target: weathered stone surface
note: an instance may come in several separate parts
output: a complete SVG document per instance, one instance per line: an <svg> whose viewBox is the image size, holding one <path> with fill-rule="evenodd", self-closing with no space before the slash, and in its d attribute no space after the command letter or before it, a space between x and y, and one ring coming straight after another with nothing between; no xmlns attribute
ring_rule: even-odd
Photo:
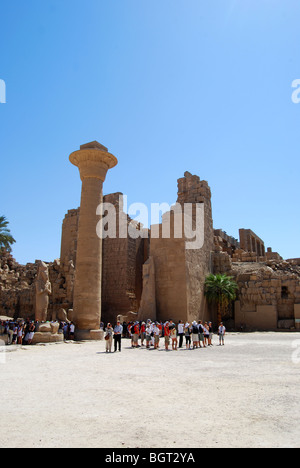
<svg viewBox="0 0 300 468"><path fill-rule="evenodd" d="M143 321L150 319L153 321L156 320L156 301L155 278L155 268L154 259L151 255L143 267L143 290L141 302L140 307L138 313L138 320Z"/></svg>
<svg viewBox="0 0 300 468"><path fill-rule="evenodd" d="M98 339L101 313L103 322L115 322L117 316L129 317L132 312L135 318L138 310L142 319L150 318L182 320L189 319L215 320L213 313L207 306L204 296L204 279L209 272L224 273L234 277L238 284L238 300L236 304L235 325L257 329L273 329L277 327L288 327L293 323L300 330L300 259L284 260L269 247L265 252L264 243L252 230L240 230L240 242L220 229L213 230L210 188L207 182L188 172L178 180L178 194L177 205L182 208L187 204L203 207L204 217L203 247L192 250L187 249L187 237L175 235L173 231L177 210L164 214L161 225L151 226L150 233L138 223L133 221L123 210L122 194L118 192L104 196L104 201L115 206L117 215L116 238L107 238L102 241L96 236L96 207L102 200L102 184L108 168L117 162L104 146L92 141L70 156L71 161L79 168L82 181L82 200L80 209L68 211L63 223L61 249L61 258L47 264L49 282L51 286L47 309L43 316L45 320L72 320L77 322L76 331L82 329L81 336ZM35 319L35 289L40 261L23 266L18 264L9 253L0 250L0 315ZM169 237L162 236L168 223L171 230ZM44 333L56 332L48 325L40 325L45 327ZM194 229L196 219L194 210L190 218ZM133 238L127 235L129 226L136 234ZM120 235L119 224L126 230ZM144 286L141 278L144 264Z"/></svg>
<svg viewBox="0 0 300 468"><path fill-rule="evenodd" d="M100 327L101 313L102 257L102 239L98 236L97 229L97 224L100 220L96 215L99 206L103 200L103 195L102 190L108 169L112 168L117 165L117 159L112 154L108 153L107 149L96 142L92 142L81 146L81 150L73 152L70 156L71 163L78 167L82 182L81 201L78 228L77 245L76 272L74 288L74 302L73 306L76 329L83 330L97 329Z"/></svg>
<svg viewBox="0 0 300 468"><path fill-rule="evenodd" d="M39 324L39 332L42 333L50 333L52 332L52 328L50 323L48 321L47 323L43 323Z"/></svg>
<svg viewBox="0 0 300 468"><path fill-rule="evenodd" d="M62 342L64 341L64 337L63 334L54 334L50 332L36 332L34 335L33 339L32 344L43 343L49 343Z"/></svg>
<svg viewBox="0 0 300 468"><path fill-rule="evenodd" d="M35 283L35 292L36 296L35 301L35 317L36 321L42 322L47 320L48 311L49 303L49 296L52 292L51 285L49 278L48 266L43 262L39 262L37 276Z"/></svg>
<svg viewBox="0 0 300 468"><path fill-rule="evenodd" d="M59 323L57 322L50 322L51 332L53 334L57 334L59 329Z"/></svg>

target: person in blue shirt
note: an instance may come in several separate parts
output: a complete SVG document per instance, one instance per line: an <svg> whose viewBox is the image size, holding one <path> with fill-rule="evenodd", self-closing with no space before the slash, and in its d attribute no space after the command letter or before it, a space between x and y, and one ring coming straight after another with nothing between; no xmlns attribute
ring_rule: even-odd
<svg viewBox="0 0 300 468"><path fill-rule="evenodd" d="M119 352L121 352L121 342L123 330L123 326L121 324L119 320L114 328L114 352L116 352L118 347Z"/></svg>

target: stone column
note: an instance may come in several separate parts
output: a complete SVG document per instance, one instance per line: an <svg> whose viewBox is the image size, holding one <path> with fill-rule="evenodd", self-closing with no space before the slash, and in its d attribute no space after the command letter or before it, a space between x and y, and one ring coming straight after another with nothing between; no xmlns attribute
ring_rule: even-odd
<svg viewBox="0 0 300 468"><path fill-rule="evenodd" d="M98 237L96 229L99 218L96 214L97 207L102 203L103 195L102 188L108 169L112 168L118 164L117 158L108 152L107 148L97 142L93 142L81 146L79 151L73 152L70 156L70 162L79 168L82 186L80 212L78 230L76 264L76 273L74 289L73 312L73 320L76 326L76 339L100 339L101 301L102 257L102 239Z"/></svg>

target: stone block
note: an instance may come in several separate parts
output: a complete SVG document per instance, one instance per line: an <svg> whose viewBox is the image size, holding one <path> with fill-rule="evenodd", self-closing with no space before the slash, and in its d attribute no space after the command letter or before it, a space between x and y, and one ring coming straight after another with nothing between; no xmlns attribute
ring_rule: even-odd
<svg viewBox="0 0 300 468"><path fill-rule="evenodd" d="M44 343L62 342L64 341L64 337L63 334L53 334L50 332L36 332L34 335L33 341L32 342L33 344Z"/></svg>
<svg viewBox="0 0 300 468"><path fill-rule="evenodd" d="M101 329L97 330L90 330L90 340L99 341L103 340L104 338L104 331Z"/></svg>
<svg viewBox="0 0 300 468"><path fill-rule="evenodd" d="M59 323L57 322L52 322L54 323L50 323L51 331L52 334L58 334L59 327Z"/></svg>
<svg viewBox="0 0 300 468"><path fill-rule="evenodd" d="M39 325L39 332L42 333L51 333L51 324L49 323L42 323L40 324Z"/></svg>
<svg viewBox="0 0 300 468"><path fill-rule="evenodd" d="M294 304L294 318L298 320L300 320L300 304Z"/></svg>

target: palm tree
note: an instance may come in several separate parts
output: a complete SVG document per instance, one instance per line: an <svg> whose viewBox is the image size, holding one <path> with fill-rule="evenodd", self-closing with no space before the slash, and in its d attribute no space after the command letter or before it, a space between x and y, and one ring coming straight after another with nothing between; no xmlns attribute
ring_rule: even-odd
<svg viewBox="0 0 300 468"><path fill-rule="evenodd" d="M5 216L0 216L0 249L3 248L9 252L11 251L11 245L15 243L16 242L15 240L10 233L10 231L7 226L8 226L9 222L6 220Z"/></svg>
<svg viewBox="0 0 300 468"><path fill-rule="evenodd" d="M217 306L218 315L217 316L218 324L222 322L222 317L226 309L230 303L236 299L236 292L238 288L237 283L233 279L233 278L224 274L211 274L206 277L205 283L205 295L210 303L215 303Z"/></svg>

